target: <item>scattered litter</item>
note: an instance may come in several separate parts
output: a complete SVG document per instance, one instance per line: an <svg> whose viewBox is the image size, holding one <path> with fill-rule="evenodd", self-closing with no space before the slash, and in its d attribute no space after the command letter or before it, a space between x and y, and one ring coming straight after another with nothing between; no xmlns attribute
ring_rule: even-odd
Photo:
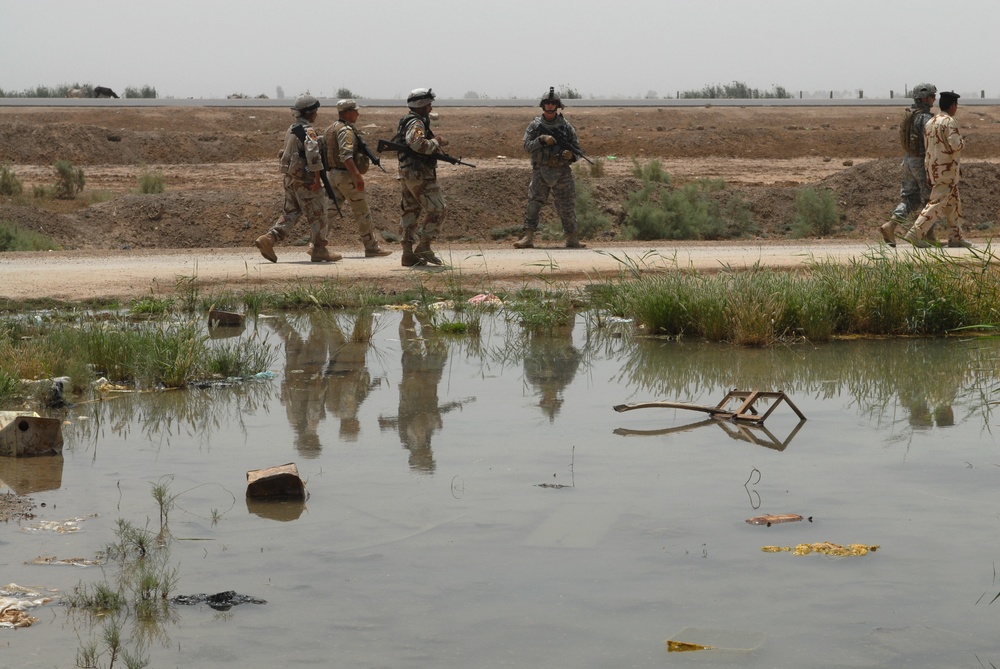
<svg viewBox="0 0 1000 669"><path fill-rule="evenodd" d="M777 514L775 515L764 515L746 519L746 523L753 525L763 525L770 526L774 524L803 521L803 516L795 514ZM812 523L812 516L808 519Z"/></svg>
<svg viewBox="0 0 1000 669"><path fill-rule="evenodd" d="M612 316L605 319L606 324L629 324L633 323L633 319L629 318L617 317Z"/></svg>
<svg viewBox="0 0 1000 669"><path fill-rule="evenodd" d="M502 306L503 302L500 298L492 293L482 293L474 296L467 301L471 305L498 306Z"/></svg>
<svg viewBox="0 0 1000 669"><path fill-rule="evenodd" d="M762 551L771 553L782 552L791 552L795 555L807 555L813 553L825 554L837 557L862 556L879 549L880 545L851 544L844 546L828 542L807 544L798 544L793 550L791 547L767 546L762 547Z"/></svg>
<svg viewBox="0 0 1000 669"><path fill-rule="evenodd" d="M77 532L80 528L80 524L88 518L96 517L96 513L90 516L73 518L62 521L39 521L30 525L22 526L21 530L27 532L43 531L61 533L68 533Z"/></svg>
<svg viewBox="0 0 1000 669"><path fill-rule="evenodd" d="M54 597L38 589L24 587L11 583L5 586L0 586L0 628L18 628L32 626L38 619L27 614L26 610L53 602Z"/></svg>
<svg viewBox="0 0 1000 669"><path fill-rule="evenodd" d="M760 646L764 639L764 633L691 627L686 627L666 641L667 652L684 652L705 650L747 652L755 650Z"/></svg>
<svg viewBox="0 0 1000 669"><path fill-rule="evenodd" d="M93 566L99 566L105 563L103 561L83 558L58 558L54 556L39 556L32 560L25 562L25 564L48 565L68 565L84 567Z"/></svg>
<svg viewBox="0 0 1000 669"><path fill-rule="evenodd" d="M444 300L442 301L435 302L428 306L432 309L437 310L454 309L454 300Z"/></svg>
<svg viewBox="0 0 1000 669"><path fill-rule="evenodd" d="M206 596L204 593L192 595L179 595L171 599L171 603L182 605L193 605L203 603L216 610L223 611L230 610L233 606L246 603L258 604L262 605L268 603L264 600L246 595L239 594L234 591L226 591Z"/></svg>

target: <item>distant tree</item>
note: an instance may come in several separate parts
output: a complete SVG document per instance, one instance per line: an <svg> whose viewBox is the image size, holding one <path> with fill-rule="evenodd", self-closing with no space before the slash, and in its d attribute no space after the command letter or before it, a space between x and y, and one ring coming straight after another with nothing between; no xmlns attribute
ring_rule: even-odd
<svg viewBox="0 0 1000 669"><path fill-rule="evenodd" d="M284 99L285 97L283 89L280 85L276 87L276 98L280 99Z"/></svg>
<svg viewBox="0 0 1000 669"><path fill-rule="evenodd" d="M470 90L464 94L463 98L469 100L475 99L479 99L480 95L475 91Z"/></svg>
<svg viewBox="0 0 1000 669"><path fill-rule="evenodd" d="M645 99L657 99L658 95L656 91L651 89L649 90L648 90L645 96Z"/></svg>
<svg viewBox="0 0 1000 669"><path fill-rule="evenodd" d="M559 94L561 98L568 99L582 99L583 96L578 90L571 87L568 85L564 84L559 87Z"/></svg>
<svg viewBox="0 0 1000 669"><path fill-rule="evenodd" d="M156 89L153 87L146 85L141 88L130 87L126 87L123 97L128 98L157 98Z"/></svg>
<svg viewBox="0 0 1000 669"><path fill-rule="evenodd" d="M730 84L723 85L719 84L706 86L699 90L692 90L680 92L679 97L689 99L761 99L788 98L792 97L784 87L776 86L770 91L749 87L746 83L735 81Z"/></svg>
<svg viewBox="0 0 1000 669"><path fill-rule="evenodd" d="M346 87L342 87L337 89L336 93L336 97L342 99L353 98L357 98L361 96L356 95L352 90Z"/></svg>

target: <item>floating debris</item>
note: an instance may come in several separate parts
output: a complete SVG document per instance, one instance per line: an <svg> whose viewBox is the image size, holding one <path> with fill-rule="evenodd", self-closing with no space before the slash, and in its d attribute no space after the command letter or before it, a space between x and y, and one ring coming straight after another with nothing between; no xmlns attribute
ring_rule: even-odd
<svg viewBox="0 0 1000 669"><path fill-rule="evenodd" d="M797 544L794 549L790 547L768 546L762 547L762 551L771 553L784 552L791 552L795 555L808 555L812 553L826 554L837 557L862 556L879 549L880 545L851 544L844 546L828 542L820 542L809 544Z"/></svg>
<svg viewBox="0 0 1000 669"><path fill-rule="evenodd" d="M55 556L39 556L32 560L25 562L25 564L48 565L68 565L84 567L93 566L101 566L105 561L83 558L64 558L60 559Z"/></svg>
<svg viewBox="0 0 1000 669"><path fill-rule="evenodd" d="M764 515L746 519L746 523L753 525L763 525L770 526L774 524L803 521L803 516L795 514L776 514L774 515ZM808 520L812 521L811 516Z"/></svg>
<svg viewBox="0 0 1000 669"><path fill-rule="evenodd" d="M670 640L666 640L668 652L683 652L715 649L713 646L709 646Z"/></svg>
<svg viewBox="0 0 1000 669"><path fill-rule="evenodd" d="M24 526L20 530L27 532L32 532L43 531L61 533L70 533L79 531L80 527L80 523L84 522L87 518L96 517L96 514L90 516L73 518L62 521L39 521L30 525Z"/></svg>
<svg viewBox="0 0 1000 669"><path fill-rule="evenodd" d="M24 587L11 583L5 586L0 586L0 628L20 628L30 626L39 619L27 614L28 609L44 605L54 601L54 597L37 589Z"/></svg>
<svg viewBox="0 0 1000 669"><path fill-rule="evenodd" d="M226 591L209 595L203 593L192 595L180 595L171 599L171 602L181 605L192 605L204 603L216 610L223 611L231 609L233 606L246 603L258 604L262 605L268 603L264 600L247 595L238 594L234 591Z"/></svg>

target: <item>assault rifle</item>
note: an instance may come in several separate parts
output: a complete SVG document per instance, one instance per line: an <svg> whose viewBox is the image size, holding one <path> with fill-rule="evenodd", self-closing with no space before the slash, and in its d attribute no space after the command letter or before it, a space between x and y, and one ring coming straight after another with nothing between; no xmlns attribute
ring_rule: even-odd
<svg viewBox="0 0 1000 669"><path fill-rule="evenodd" d="M453 165L462 165L474 168L477 166L466 162L442 152L431 154L417 154L405 145L387 140L379 139L377 145L377 151L380 153L388 151L391 152L410 152L425 158L429 158L446 162Z"/></svg>
<svg viewBox="0 0 1000 669"><path fill-rule="evenodd" d="M561 149L568 150L578 157L593 165L595 164L575 145L571 141L564 129L556 127L544 127L544 134L549 134L556 139L556 146Z"/></svg>
<svg viewBox="0 0 1000 669"><path fill-rule="evenodd" d="M369 158L370 162L385 173L386 171L381 164L381 159L374 154L363 140L359 132L355 131L355 136L359 147L362 153Z"/></svg>

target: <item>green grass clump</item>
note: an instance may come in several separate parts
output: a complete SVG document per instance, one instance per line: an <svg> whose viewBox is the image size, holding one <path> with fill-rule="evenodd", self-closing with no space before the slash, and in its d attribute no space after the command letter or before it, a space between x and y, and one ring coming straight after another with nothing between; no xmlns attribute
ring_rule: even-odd
<svg viewBox="0 0 1000 669"><path fill-rule="evenodd" d="M792 229L792 236L798 238L811 235L824 236L830 235L835 229L841 218L841 214L837 205L833 193L828 190L818 191L812 188L805 188L796 195L796 219Z"/></svg>
<svg viewBox="0 0 1000 669"><path fill-rule="evenodd" d="M677 189L664 189L656 182L646 181L644 186L629 197L626 207L625 237L640 240L671 239L722 239L740 236L746 232L753 223L748 208L742 199L731 197L725 207L720 202L720 198L712 194L725 190L725 182L717 179L700 179L688 183Z"/></svg>
<svg viewBox="0 0 1000 669"><path fill-rule="evenodd" d="M23 185L8 164L4 164L0 166L0 195L7 196L19 196L23 191Z"/></svg>
<svg viewBox="0 0 1000 669"><path fill-rule="evenodd" d="M633 158L633 176L647 183L661 183L669 186L671 180L670 175L662 169L661 161L654 159L648 161L643 165Z"/></svg>
<svg viewBox="0 0 1000 669"><path fill-rule="evenodd" d="M57 180L53 190L55 198L66 199L72 199L76 197L76 194L83 191L85 183L85 179L83 169L74 167L70 161L60 160L55 163L55 168Z"/></svg>
<svg viewBox="0 0 1000 669"><path fill-rule="evenodd" d="M60 247L55 241L43 234L29 230L25 230L14 224L4 221L0 221L0 252L15 251L43 251L60 249Z"/></svg>
<svg viewBox="0 0 1000 669"><path fill-rule="evenodd" d="M149 172L145 170L140 175L138 179L138 189L141 194L159 194L164 192L165 188L165 182L162 173L158 172Z"/></svg>
<svg viewBox="0 0 1000 669"><path fill-rule="evenodd" d="M584 239L592 239L611 228L611 221L600 209L597 205L590 187L584 182L577 182L576 187L576 195L575 210L577 222L577 231L579 236Z"/></svg>
<svg viewBox="0 0 1000 669"><path fill-rule="evenodd" d="M595 306L609 314L635 318L650 334L692 337L752 346L764 346L803 338L818 342L838 336L865 335L937 335L1000 322L1000 263L990 249L974 254L971 261L934 251L903 255L875 253L846 265L829 262L816 264L801 274L757 266L744 270L705 274L678 268L617 283L609 283L591 293Z"/></svg>

